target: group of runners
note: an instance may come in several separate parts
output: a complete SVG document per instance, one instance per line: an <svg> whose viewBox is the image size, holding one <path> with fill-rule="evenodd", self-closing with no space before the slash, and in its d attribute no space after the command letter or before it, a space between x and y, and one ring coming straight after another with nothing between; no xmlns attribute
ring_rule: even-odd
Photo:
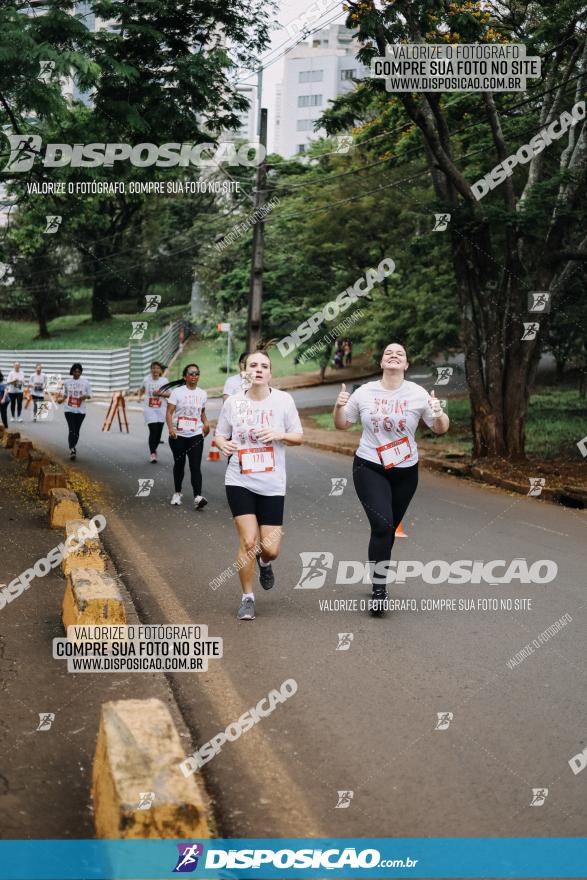
<svg viewBox="0 0 587 880"><path fill-rule="evenodd" d="M225 490L239 539L237 564L243 593L237 615L240 620L255 619L254 573L257 566L260 586L267 591L276 584L272 564L280 552L286 490L286 447L303 444L303 430L293 396L272 386L271 358L265 349L241 354L238 374L227 379L214 438L217 447L226 458ZM385 564L391 557L396 529L405 515L418 484L418 452L415 435L420 419L436 434L446 433L450 422L435 394L404 378L409 365L406 349L396 342L387 346L381 359L381 378L364 384L350 395L343 384L334 404L333 417L335 428L344 431L360 420L363 429L352 467L353 483L370 525L368 556L372 574L371 612L383 614L387 597ZM187 459L196 510L202 510L208 503L202 492L201 464L204 440L211 430L206 414L207 392L199 388L200 370L196 364L187 364L179 381L167 382L164 365L154 361L140 388L151 463L156 464L164 426L167 425L173 461L174 492L170 504L182 505L182 487ZM82 377L82 364L74 364L58 393L57 402L65 404L70 455L75 458L80 428L85 416L85 402L91 395L90 383Z"/></svg>
<svg viewBox="0 0 587 880"><path fill-rule="evenodd" d="M21 364L17 360L9 372L5 380L2 372L0 370L0 417L4 427L8 427L9 417L11 421L22 422L23 403L26 394L33 404L33 421L37 420L40 405L44 399L47 382L47 377L43 372L41 364L37 364L34 372L30 375L27 383Z"/></svg>

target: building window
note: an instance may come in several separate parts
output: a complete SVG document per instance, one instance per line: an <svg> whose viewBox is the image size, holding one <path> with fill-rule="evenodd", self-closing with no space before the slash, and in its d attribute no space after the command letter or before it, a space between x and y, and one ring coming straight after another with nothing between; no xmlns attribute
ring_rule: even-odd
<svg viewBox="0 0 587 880"><path fill-rule="evenodd" d="M310 119L301 119L297 121L297 131L309 131L313 130L314 120Z"/></svg>
<svg viewBox="0 0 587 880"><path fill-rule="evenodd" d="M299 71L299 83L314 82L323 82L323 70L312 70L310 71Z"/></svg>
<svg viewBox="0 0 587 880"><path fill-rule="evenodd" d="M322 106L322 95L299 95L298 98L298 107Z"/></svg>
<svg viewBox="0 0 587 880"><path fill-rule="evenodd" d="M304 144L298 144L297 147L297 153L300 154L305 153L306 149L306 145Z"/></svg>
<svg viewBox="0 0 587 880"><path fill-rule="evenodd" d="M346 81L344 80L349 80L353 79L356 75L356 69L345 69L341 71L341 80Z"/></svg>

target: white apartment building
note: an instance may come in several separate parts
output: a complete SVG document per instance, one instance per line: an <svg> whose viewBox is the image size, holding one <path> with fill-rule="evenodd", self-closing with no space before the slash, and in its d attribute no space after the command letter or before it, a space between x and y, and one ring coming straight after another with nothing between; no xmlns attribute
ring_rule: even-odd
<svg viewBox="0 0 587 880"><path fill-rule="evenodd" d="M340 95L355 88L354 80L366 77L369 71L355 58L356 46L352 31L340 24L332 24L310 36L308 41L296 46L285 54L283 80L276 88L276 109L274 127L274 141L276 151L286 158L305 152L310 141L326 134L323 129L314 130L314 124L328 106L328 102Z"/></svg>
<svg viewBox="0 0 587 880"><path fill-rule="evenodd" d="M222 139L229 141L244 141L248 143L256 143L258 140L258 116L257 85L239 84L235 89L249 101L249 106L247 110L238 113L240 124L238 130L228 130L223 131Z"/></svg>

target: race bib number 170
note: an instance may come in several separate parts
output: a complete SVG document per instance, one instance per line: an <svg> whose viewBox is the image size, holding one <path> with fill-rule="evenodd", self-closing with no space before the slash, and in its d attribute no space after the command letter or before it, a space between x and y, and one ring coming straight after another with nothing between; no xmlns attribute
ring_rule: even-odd
<svg viewBox="0 0 587 880"><path fill-rule="evenodd" d="M274 457L274 449L271 447L254 447L247 449L239 449L238 454L241 474L248 474L268 472L273 471L275 466Z"/></svg>

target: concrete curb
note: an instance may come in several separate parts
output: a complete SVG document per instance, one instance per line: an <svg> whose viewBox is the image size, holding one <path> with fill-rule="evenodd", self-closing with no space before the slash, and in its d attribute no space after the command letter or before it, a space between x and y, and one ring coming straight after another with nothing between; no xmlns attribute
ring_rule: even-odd
<svg viewBox="0 0 587 880"><path fill-rule="evenodd" d="M122 595L114 579L107 574L92 568L73 568L66 577L66 588L62 608L62 623L66 633L68 625L91 625L100 624L107 625L126 624L126 615Z"/></svg>
<svg viewBox="0 0 587 880"><path fill-rule="evenodd" d="M93 569L100 572L105 572L105 553L100 541L97 537L87 539L82 546L64 556L61 565L62 574L66 577L75 569ZM66 539L77 535L81 528L90 528L90 519L68 519L65 524L65 535Z"/></svg>
<svg viewBox="0 0 587 880"><path fill-rule="evenodd" d="M93 767L92 791L97 837L103 839L166 839L209 838L206 806L194 779L184 777L178 766L185 758L180 738L168 709L159 699L108 702L103 704ZM149 807L141 808L138 804L149 794Z"/></svg>
<svg viewBox="0 0 587 880"><path fill-rule="evenodd" d="M2 444L3 448L12 448L16 440L20 438L20 432L13 430L5 430L2 434Z"/></svg>
<svg viewBox="0 0 587 880"><path fill-rule="evenodd" d="M185 778L178 767L186 757L178 731L168 708L158 699L103 702L93 769L92 795L95 807L96 837L112 839L177 839L183 837L209 838L213 819L205 791L196 778ZM125 599L115 579L105 572L107 563L113 572L115 567L97 536L86 541L83 546L63 557L61 570L67 581L62 607L62 622L66 632L70 624L126 624L125 601L132 602L128 592ZM27 450L29 476L38 476L37 490L41 497L49 498L50 524L55 528L63 526L66 538L78 533L81 526L89 526L89 518L84 520L81 508L88 506L67 485L66 473L43 453L36 451L31 446ZM20 433L7 431L0 424L0 437L5 448L11 448ZM155 792L152 809L138 808L142 792ZM185 722L167 681L165 686L173 703L180 728Z"/></svg>
<svg viewBox="0 0 587 880"><path fill-rule="evenodd" d="M60 488L53 488L49 490L49 505L48 510L50 528L65 528L67 521L73 519L78 519L82 516L80 504L78 497L75 492L68 489Z"/></svg>

